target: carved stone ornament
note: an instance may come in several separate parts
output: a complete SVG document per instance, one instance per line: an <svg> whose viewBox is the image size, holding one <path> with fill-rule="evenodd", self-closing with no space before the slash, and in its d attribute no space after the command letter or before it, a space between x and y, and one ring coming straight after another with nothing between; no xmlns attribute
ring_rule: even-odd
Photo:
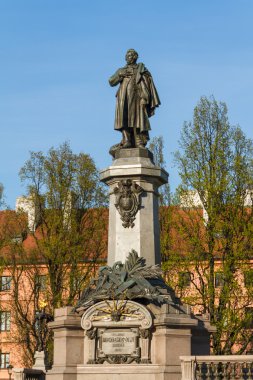
<svg viewBox="0 0 253 380"><path fill-rule="evenodd" d="M140 329L139 332L140 332L140 336L144 339L145 339L149 338L150 334L150 330L144 329Z"/></svg>
<svg viewBox="0 0 253 380"><path fill-rule="evenodd" d="M110 364L129 364L135 361L138 363L142 362L141 361L139 357L136 358L127 356L128 355L107 355L106 357L102 358L100 358L97 360L98 364L101 364L105 362L106 361Z"/></svg>
<svg viewBox="0 0 253 380"><path fill-rule="evenodd" d="M121 180L118 184L118 186L114 188L114 193L116 197L115 205L120 215L123 222L122 224L124 228L134 227L134 223L135 217L141 205L141 201L140 197L143 192L143 188L134 182L130 178L125 180Z"/></svg>
<svg viewBox="0 0 253 380"><path fill-rule="evenodd" d="M112 364L129 364L133 362L140 363L150 363L150 341L151 337L150 330L152 326L152 317L149 311L145 306L129 300L105 300L94 305L84 312L81 322L81 326L85 331L87 352L89 353L87 364L101 364L105 362Z"/></svg>
<svg viewBox="0 0 253 380"><path fill-rule="evenodd" d="M109 325L114 327L123 326L139 327L143 330L149 329L152 325L152 318L149 312L145 306L140 304L133 301L125 300L116 300L110 301L105 300L97 303L84 312L81 320L81 324L82 328L86 331L86 335L88 335L87 332L94 328L101 327L108 327Z"/></svg>
<svg viewBox="0 0 253 380"><path fill-rule="evenodd" d="M87 330L86 333L87 337L91 340L95 339L96 337L96 335L97 329L93 328L95 329Z"/></svg>
<svg viewBox="0 0 253 380"><path fill-rule="evenodd" d="M87 309L91 306L102 300L117 300L121 302L123 300L144 299L150 302L161 305L165 303L171 304L176 304L176 298L173 290L166 284L161 276L162 272L160 266L146 266L146 262L144 258L138 256L137 252L133 250L129 253L125 263L117 262L111 267L107 266L101 267L98 272L98 277L91 280L89 284L84 290L74 310L80 312ZM118 319L120 310L115 310L113 316L114 320ZM86 326L88 327L82 327L87 330L92 327ZM90 323L87 319L85 323L89 324Z"/></svg>

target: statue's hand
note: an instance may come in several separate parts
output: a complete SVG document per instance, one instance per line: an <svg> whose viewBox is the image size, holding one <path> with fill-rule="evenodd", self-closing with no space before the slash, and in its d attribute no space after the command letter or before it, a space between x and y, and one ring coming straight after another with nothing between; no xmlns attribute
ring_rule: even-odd
<svg viewBox="0 0 253 380"><path fill-rule="evenodd" d="M128 69L123 69L119 70L119 76L122 78L126 78L131 76L132 75Z"/></svg>
<svg viewBox="0 0 253 380"><path fill-rule="evenodd" d="M118 73L119 77L124 78L125 76L125 70L124 69L120 69Z"/></svg>

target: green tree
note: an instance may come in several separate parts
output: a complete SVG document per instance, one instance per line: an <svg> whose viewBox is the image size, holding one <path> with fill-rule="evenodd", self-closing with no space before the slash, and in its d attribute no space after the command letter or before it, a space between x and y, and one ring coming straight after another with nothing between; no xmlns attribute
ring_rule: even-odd
<svg viewBox="0 0 253 380"><path fill-rule="evenodd" d="M94 162L90 156L84 153L74 154L68 143L64 143L58 148L51 148L47 154L40 152L31 152L29 160L25 163L20 172L21 179L27 186L27 200L31 210L35 211L33 222L29 224L28 237L24 241L10 240L9 249L5 264L9 269L13 280L12 295L13 302L11 309L16 329L16 341L23 342L25 359L24 363L31 364L36 346L38 335L37 327L34 321L35 313L40 309L39 305L42 300L47 303L46 311L52 315L55 308L67 305L74 305L89 278L93 275L99 262L105 260L107 237L107 198L105 189L100 183L97 169ZM52 346L49 340L47 346ZM19 215L23 215L22 209Z"/></svg>
<svg viewBox="0 0 253 380"><path fill-rule="evenodd" d="M169 183L168 183L160 187L159 192L159 203L160 207L159 211L160 233L160 245L161 255L162 261L167 261L167 255L170 249L170 240L171 218L171 207L169 207L171 203L171 195ZM162 136L152 138L149 145L149 149L153 154L153 158L155 165L156 165L166 170L166 162L164 156L164 141Z"/></svg>
<svg viewBox="0 0 253 380"><path fill-rule="evenodd" d="M153 153L153 158L155 165L156 165L166 170L166 162L164 156L164 141L162 136L158 136L151 139L149 146L149 150ZM159 202L160 206L167 206L170 204L171 200L171 196L169 183L166 184L160 187L159 192Z"/></svg>
<svg viewBox="0 0 253 380"><path fill-rule="evenodd" d="M85 260L86 264L93 265L101 254L101 247L105 248L101 241L101 234L104 230L105 225L100 223L104 220L99 214L103 214L106 203L105 191L99 180L98 172L94 163L89 155L81 153L77 155L72 152L68 144L64 143L57 149L51 148L46 156L42 152L32 153L30 158L21 169L20 174L22 180L27 182L28 194L38 212L38 218L35 222L39 225L39 234L36 229L32 233L36 243L36 248L47 266L51 293L50 302L53 307L59 307L66 303L71 303L77 295L78 289L76 282L80 281L84 284L85 278L81 274L82 282L79 276L79 263ZM70 282L70 288L66 299L65 291L66 287L66 276L76 280ZM86 276L91 271L86 271Z"/></svg>
<svg viewBox="0 0 253 380"><path fill-rule="evenodd" d="M219 103L213 98L202 97L194 110L193 122L189 122L184 124L180 140L180 150L175 156L182 182L177 191L182 207L174 214L172 226L180 237L181 243L174 241L169 253L169 259L166 265L167 271L176 275L179 271L189 273L194 291L190 292L182 287L178 286L178 291L185 300L195 306L202 312L210 314L211 322L218 328L213 338L213 351L217 354L228 354L236 350L241 353L245 351L252 339L251 331L245 328L250 317L245 308L252 306L252 286L245 287L243 277L249 266L249 261L253 253L253 215L252 211L253 159L253 148L252 141L246 138L239 126L234 127L229 124L226 103ZM218 276L217 271L221 278L217 287Z"/></svg>

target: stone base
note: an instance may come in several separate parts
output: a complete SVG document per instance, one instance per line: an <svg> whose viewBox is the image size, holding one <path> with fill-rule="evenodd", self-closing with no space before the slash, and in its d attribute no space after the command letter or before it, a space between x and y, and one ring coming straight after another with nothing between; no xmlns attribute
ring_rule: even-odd
<svg viewBox="0 0 253 380"><path fill-rule="evenodd" d="M54 369L46 376L53 380L181 380L181 369L180 365L167 366L148 364L150 365L137 364L139 365L112 365L105 364L101 365L79 365L76 367L66 369L54 367Z"/></svg>
<svg viewBox="0 0 253 380"><path fill-rule="evenodd" d="M78 366L77 371L77 380L134 380L181 380L181 367L176 365L175 366L145 365L140 364L138 365L120 365L120 367L116 366L109 365L89 366Z"/></svg>
<svg viewBox="0 0 253 380"><path fill-rule="evenodd" d="M87 354L89 350L89 345L87 345L87 337L84 336L84 331L81 326L81 316L73 313L70 307L55 310L55 320L49 324L54 331L54 364L52 370L47 372L47 380L181 380L181 375L180 356L186 355L191 355L197 352L200 354L209 354L209 340L210 332L214 331L208 320L194 317L188 308L182 305L171 305L165 304L160 307L151 304L146 306L153 316L153 325L150 330L152 335L151 340L151 364L109 364L106 362L102 364L87 364Z"/></svg>
<svg viewBox="0 0 253 380"><path fill-rule="evenodd" d="M54 365L52 369L53 370L48 371L47 374L46 380L77 380L77 366L60 366Z"/></svg>

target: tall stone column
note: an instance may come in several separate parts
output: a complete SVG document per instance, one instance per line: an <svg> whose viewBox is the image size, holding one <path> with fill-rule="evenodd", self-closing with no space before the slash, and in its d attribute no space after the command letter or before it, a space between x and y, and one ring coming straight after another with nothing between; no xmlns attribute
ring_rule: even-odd
<svg viewBox="0 0 253 380"><path fill-rule="evenodd" d="M117 152L115 159L110 167L100 172L101 180L109 186L110 190L108 251L108 265L112 266L116 261L120 261L124 262L129 253L133 248L138 254L138 255L145 258L147 265L160 264L161 262L160 254L159 219L158 199L159 197L158 188L162 185L168 182L168 173L163 169L154 165L152 153L146 149L140 148L133 148L129 149L122 149Z"/></svg>

